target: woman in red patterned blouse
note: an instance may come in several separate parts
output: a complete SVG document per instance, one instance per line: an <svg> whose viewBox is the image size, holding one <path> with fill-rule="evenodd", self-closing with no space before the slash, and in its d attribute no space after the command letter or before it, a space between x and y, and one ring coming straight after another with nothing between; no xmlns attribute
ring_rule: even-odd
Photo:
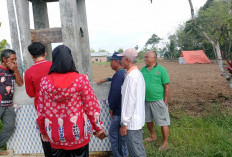
<svg viewBox="0 0 232 157"><path fill-rule="evenodd" d="M105 138L105 133L103 129L103 125L100 119L100 110L98 102L86 76L78 73L75 66L71 53L71 51L66 45L60 45L52 51L53 62L49 72L49 75L42 78L40 86L40 91L37 109L38 116L37 121L39 125L42 138L45 141L49 140L53 149L52 155L58 157L89 157L88 145L92 131L92 127L96 132L96 136L101 139Z"/></svg>

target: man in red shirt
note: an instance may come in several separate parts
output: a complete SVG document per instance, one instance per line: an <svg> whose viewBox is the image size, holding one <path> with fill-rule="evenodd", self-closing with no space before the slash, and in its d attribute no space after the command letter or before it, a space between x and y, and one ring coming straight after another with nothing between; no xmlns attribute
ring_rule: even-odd
<svg viewBox="0 0 232 157"><path fill-rule="evenodd" d="M28 50L34 62L34 66L33 64L25 73L25 86L28 96L33 97L34 97L34 101L35 109L37 109L38 99L40 88L41 77L48 75L52 62L48 61L45 60L46 55L47 55L45 51L45 46L39 42L33 42L32 44L28 46ZM42 140L41 139L45 156L46 157L51 157L52 155L51 147L49 142L45 142Z"/></svg>

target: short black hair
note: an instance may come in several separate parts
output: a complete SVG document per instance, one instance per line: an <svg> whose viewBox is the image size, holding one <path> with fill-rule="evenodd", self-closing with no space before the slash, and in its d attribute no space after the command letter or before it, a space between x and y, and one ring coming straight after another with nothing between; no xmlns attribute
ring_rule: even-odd
<svg viewBox="0 0 232 157"><path fill-rule="evenodd" d="M42 56L46 55L45 54L45 46L39 42L35 42L31 43L28 47L28 50L31 55L35 58Z"/></svg>
<svg viewBox="0 0 232 157"><path fill-rule="evenodd" d="M14 50L10 49L6 49L2 51L1 54L1 60L3 63L3 57L7 58L6 59L10 57L11 54L16 54L16 52Z"/></svg>

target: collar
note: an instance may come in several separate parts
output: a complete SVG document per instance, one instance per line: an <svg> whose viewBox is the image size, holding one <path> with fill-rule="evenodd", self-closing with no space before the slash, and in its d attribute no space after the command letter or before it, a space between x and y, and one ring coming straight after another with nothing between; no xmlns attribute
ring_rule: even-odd
<svg viewBox="0 0 232 157"><path fill-rule="evenodd" d="M128 70L126 74L127 75L133 70L138 69L136 65L134 66L133 66L129 69Z"/></svg>
<svg viewBox="0 0 232 157"><path fill-rule="evenodd" d="M152 67L155 68L158 64L157 62L155 66ZM147 68L148 68L148 66L144 66Z"/></svg>
<svg viewBox="0 0 232 157"><path fill-rule="evenodd" d="M44 58L43 60L41 60L34 62L34 65L42 63L47 62Z"/></svg>
<svg viewBox="0 0 232 157"><path fill-rule="evenodd" d="M6 70L11 70L9 68L5 68L0 65L0 68Z"/></svg>

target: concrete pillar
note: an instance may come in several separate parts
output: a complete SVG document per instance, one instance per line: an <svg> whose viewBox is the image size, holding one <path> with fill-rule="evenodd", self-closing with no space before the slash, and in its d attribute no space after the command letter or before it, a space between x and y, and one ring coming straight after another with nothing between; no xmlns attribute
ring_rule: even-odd
<svg viewBox="0 0 232 157"><path fill-rule="evenodd" d="M40 29L49 28L49 21L48 16L47 5L45 1L43 0L31 0L33 9L34 25L35 29ZM46 50L46 51L48 54L46 59L51 61L52 59L52 49L51 44L45 44Z"/></svg>
<svg viewBox="0 0 232 157"><path fill-rule="evenodd" d="M90 52L89 41L87 24L87 20L85 6L85 0L61 0L59 1L60 7L60 12L62 29L63 43L68 46L71 50L73 55L74 60L76 64L78 71L83 74L87 74L90 80L92 80L92 70L90 58Z"/></svg>
<svg viewBox="0 0 232 157"><path fill-rule="evenodd" d="M29 13L29 4L28 0L7 0L8 13L9 17L9 23L11 35L12 49L16 51L17 58L17 62L20 68L19 68L21 73L28 69L33 63L33 61L28 53L27 47L31 42L30 32ZM17 18L15 15L15 10L17 14Z"/></svg>

